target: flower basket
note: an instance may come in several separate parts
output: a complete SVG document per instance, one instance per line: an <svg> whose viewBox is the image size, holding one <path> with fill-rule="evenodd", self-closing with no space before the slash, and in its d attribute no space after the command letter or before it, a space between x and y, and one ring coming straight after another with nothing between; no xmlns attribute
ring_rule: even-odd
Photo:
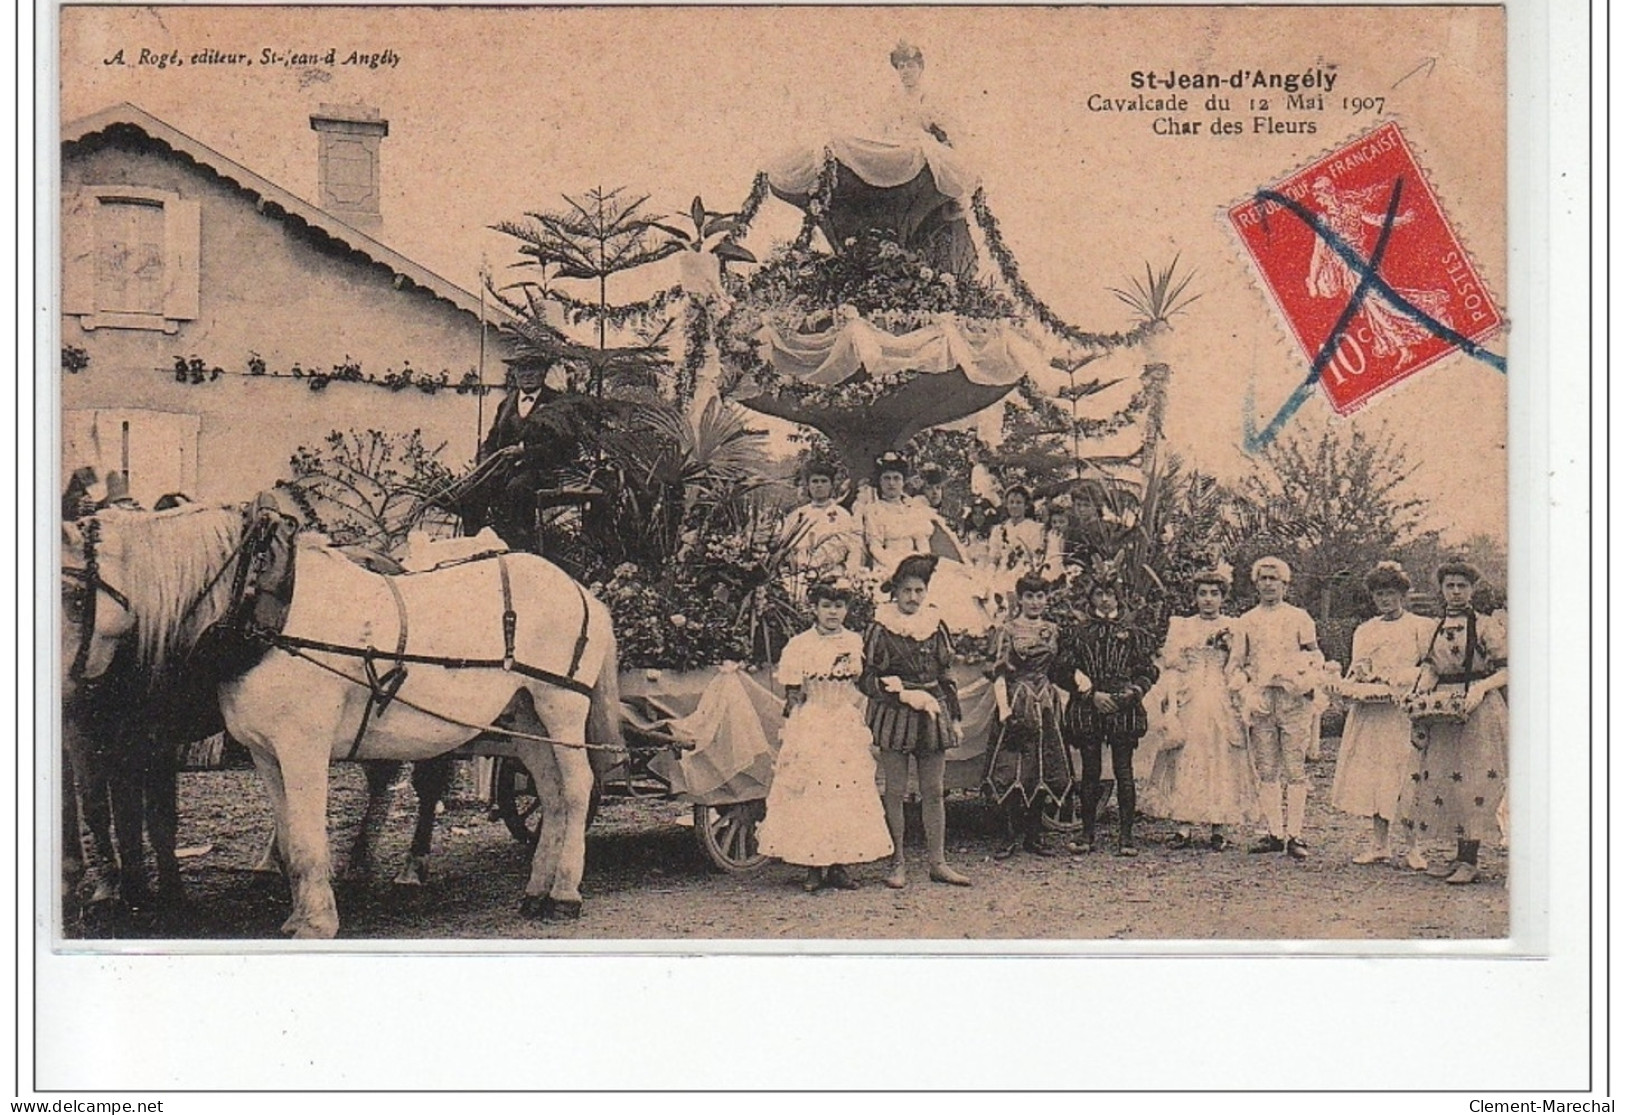
<svg viewBox="0 0 1625 1115"><path fill-rule="evenodd" d="M1435 690L1423 692L1411 692L1401 699L1400 705L1415 724L1424 725L1431 723L1465 723L1468 718L1465 689Z"/></svg>

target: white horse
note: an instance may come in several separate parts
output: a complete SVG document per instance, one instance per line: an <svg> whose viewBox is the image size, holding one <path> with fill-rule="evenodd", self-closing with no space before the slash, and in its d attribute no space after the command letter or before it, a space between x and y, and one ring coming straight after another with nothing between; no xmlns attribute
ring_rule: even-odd
<svg viewBox="0 0 1625 1115"><path fill-rule="evenodd" d="M305 535L297 545L294 596L282 632L237 675L219 684L220 706L228 731L248 748L272 798L278 843L290 876L294 909L282 928L297 937L331 938L338 931L326 821L328 766L335 759L420 760L443 754L494 728L503 748L523 761L536 784L543 821L521 910L530 917L579 917L588 805L593 779L587 747L621 747L615 642L607 609L555 566L532 554L512 553L425 573L386 577L360 568L316 536ZM251 558L250 520L237 510L189 507L161 513L102 512L85 551L99 594L79 671L88 678L105 669L119 640L133 634L140 668L156 677L176 668L231 606L236 565Z"/></svg>

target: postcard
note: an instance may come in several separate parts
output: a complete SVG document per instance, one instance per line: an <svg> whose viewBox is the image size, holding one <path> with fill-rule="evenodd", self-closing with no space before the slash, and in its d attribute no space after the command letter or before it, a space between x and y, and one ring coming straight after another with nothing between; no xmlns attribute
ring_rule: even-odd
<svg viewBox="0 0 1625 1115"><path fill-rule="evenodd" d="M165 949L312 939L389 946L432 940L535 949L608 942L969 943L1503 941L1511 931L1513 810L1530 762L1508 714L1521 667L1508 650L1508 376L1508 272L1507 21L1498 7L858 8L181 7L60 9L60 230L61 756L49 755L60 818L36 852L53 879L52 942L66 952L161 940Z"/></svg>

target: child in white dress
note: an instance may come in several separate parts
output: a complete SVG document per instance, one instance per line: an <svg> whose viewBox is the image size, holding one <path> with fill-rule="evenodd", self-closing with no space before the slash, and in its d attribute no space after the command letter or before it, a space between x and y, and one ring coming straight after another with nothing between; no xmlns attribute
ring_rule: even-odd
<svg viewBox="0 0 1625 1115"><path fill-rule="evenodd" d="M845 866L885 858L894 851L877 787L872 737L863 715L864 699L854 684L862 671L863 636L844 627L851 590L840 582L817 582L808 591L817 618L814 627L793 637L783 650L776 677L787 690L786 719L758 840L761 852L809 868L803 887L809 894L825 887L854 890L858 885Z"/></svg>

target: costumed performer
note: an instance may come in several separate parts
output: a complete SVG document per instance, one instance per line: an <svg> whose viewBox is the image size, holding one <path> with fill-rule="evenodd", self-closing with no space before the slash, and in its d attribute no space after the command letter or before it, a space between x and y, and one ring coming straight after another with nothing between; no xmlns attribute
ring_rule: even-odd
<svg viewBox="0 0 1625 1115"><path fill-rule="evenodd" d="M808 593L816 618L813 627L789 639L780 660L776 677L786 689L786 718L759 834L759 850L808 869L803 886L810 894L824 887L855 889L858 885L846 865L873 861L893 854L894 845L876 786L876 764L871 754L872 736L862 713L863 698L855 685L862 672L864 638L844 626L853 589L843 580L813 582Z"/></svg>
<svg viewBox="0 0 1625 1115"><path fill-rule="evenodd" d="M1133 762L1135 748L1148 729L1143 700L1158 678L1152 638L1122 611L1122 582L1116 569L1105 565L1096 572L1089 594L1089 615L1083 623L1065 629L1050 677L1071 695L1062 725L1065 740L1082 755L1081 785L1084 830L1069 848L1076 854L1093 852L1103 769L1102 747L1110 750L1118 804L1119 856L1137 856L1133 830L1136 802Z"/></svg>
<svg viewBox="0 0 1625 1115"><path fill-rule="evenodd" d="M1417 689L1418 695L1460 697L1459 716L1414 719L1412 740L1418 751L1412 775L1413 796L1402 807L1401 818L1421 836L1455 837L1456 849L1452 861L1427 869L1430 875L1458 885L1477 881L1480 842L1498 837L1497 813L1506 793L1509 717L1504 691L1508 681L1507 635L1504 623L1493 616L1478 614L1471 605L1473 587L1482 577L1477 568L1464 560L1441 564L1435 575L1446 608L1429 640Z"/></svg>
<svg viewBox="0 0 1625 1115"><path fill-rule="evenodd" d="M1234 703L1227 671L1236 637L1236 621L1221 612L1234 580L1231 568L1222 562L1194 576L1195 616L1173 616L1158 660L1161 674L1157 689L1165 694L1169 707L1159 726L1162 741L1144 795L1145 813L1177 822L1172 848L1190 845L1195 824L1211 826L1204 845L1217 852L1228 846L1223 826L1251 823L1259 817L1259 786L1243 725Z"/></svg>
<svg viewBox="0 0 1625 1115"><path fill-rule="evenodd" d="M1398 815L1401 799L1410 789L1414 757L1411 720L1397 702L1416 685L1434 629L1434 621L1406 611L1405 602L1412 583L1398 562L1382 561L1367 574L1364 582L1380 614L1355 629L1347 675L1337 688L1350 705L1339 748L1331 795L1332 806L1344 813L1372 819L1371 843L1352 858L1355 864L1374 864L1389 860L1390 824ZM1414 845L1415 829L1403 829L1407 839L1402 859L1414 869L1425 869L1427 862Z"/></svg>
<svg viewBox="0 0 1625 1115"><path fill-rule="evenodd" d="M903 558L885 587L893 599L880 605L864 639L863 673L858 686L869 699L866 718L880 752L880 765L884 780L883 803L894 846L892 869L885 879L886 886L899 890L908 883L903 847L905 799L911 755L917 769L931 880L966 887L971 880L947 864L944 793L945 751L959 744L962 713L956 685L949 672L955 650L938 608L926 603L927 590L939 558L921 554Z"/></svg>
<svg viewBox="0 0 1625 1115"><path fill-rule="evenodd" d="M1237 624L1239 638L1233 652L1231 683L1240 699L1256 770L1260 780L1260 804L1269 831L1248 850L1256 853L1285 852L1294 859L1307 859L1309 852L1303 833L1310 785L1306 766L1314 720L1313 709L1315 685L1323 663L1314 621L1306 611L1284 601L1292 569L1278 557L1263 557L1253 564L1251 576L1260 600ZM1281 786L1283 774L1286 780L1284 813Z"/></svg>
<svg viewBox="0 0 1625 1115"><path fill-rule="evenodd" d="M997 860L1011 857L1018 847L1038 856L1054 855L1043 843L1043 813L1046 803L1059 809L1074 789L1072 763L1061 732L1063 705L1061 693L1048 676L1059 649L1059 627L1045 616L1050 585L1036 574L1027 574L1017 584L1018 611L999 627L994 644L994 692L998 713L983 779L984 794L1005 809L1011 835L1010 843L994 855Z"/></svg>
<svg viewBox="0 0 1625 1115"><path fill-rule="evenodd" d="M929 554L938 531L948 532L937 513L923 501L905 497L905 486L911 468L905 456L890 451L877 459L875 480L876 498L861 506L859 517L864 549L870 567L888 575L908 556ZM980 635L991 626L991 618L984 602L987 590L980 577L961 561L941 559L932 580L931 599L951 631Z"/></svg>

